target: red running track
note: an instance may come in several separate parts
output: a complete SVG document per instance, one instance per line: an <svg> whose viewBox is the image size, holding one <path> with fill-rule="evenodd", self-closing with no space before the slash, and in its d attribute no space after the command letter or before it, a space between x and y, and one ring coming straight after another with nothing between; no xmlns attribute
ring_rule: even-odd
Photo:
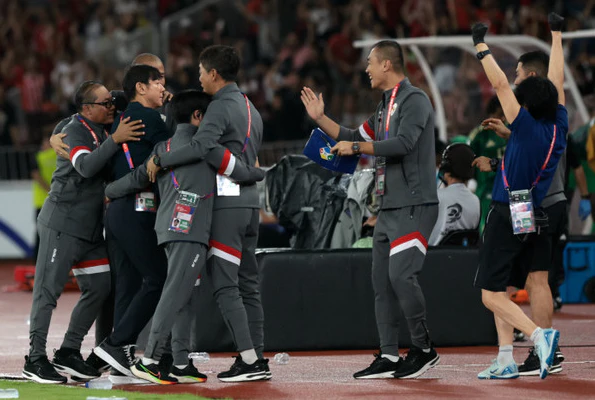
<svg viewBox="0 0 595 400"><path fill-rule="evenodd" d="M384 380L356 381L351 377L354 372L367 366L372 360L372 351L289 352L291 361L286 365L275 365L272 360L273 354L266 354L271 360L272 381L230 384L218 382L216 373L227 369L233 361L230 354L211 354L211 361L196 366L210 377L206 383L165 386L149 385L129 385L117 387L127 390L154 393L184 392L212 398L257 399L395 399L480 399L566 399L595 398L595 304L584 305L566 305L554 316L554 326L561 331L561 346L566 358L563 372L541 380L537 377L525 377L508 381L479 381L475 375L487 366L497 353L497 347L466 347L438 349L441 356L441 364L416 380ZM31 293L23 292L9 293L0 291L0 354L2 358L0 374L20 375L24 356L28 349L28 331L27 320L31 303ZM48 350L59 347L68 322L71 309L79 294L70 292L63 295L54 314L48 342ZM515 347L514 355L517 362L523 362L530 342L524 342ZM0 267L0 286L12 283L12 268ZM83 344L83 354L88 354L95 339L90 334Z"/></svg>

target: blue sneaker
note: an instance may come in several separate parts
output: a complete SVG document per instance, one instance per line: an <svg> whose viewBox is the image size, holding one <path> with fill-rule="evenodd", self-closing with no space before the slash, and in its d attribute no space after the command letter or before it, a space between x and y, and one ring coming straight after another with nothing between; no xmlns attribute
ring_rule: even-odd
<svg viewBox="0 0 595 400"><path fill-rule="evenodd" d="M519 373L517 365L515 362L504 366L499 364L496 359L494 359L491 366L478 374L478 379L514 379L519 377Z"/></svg>
<svg viewBox="0 0 595 400"><path fill-rule="evenodd" d="M535 349L540 361L540 378L542 379L546 378L553 363L560 335L559 331L551 328L541 330L543 335L535 344Z"/></svg>

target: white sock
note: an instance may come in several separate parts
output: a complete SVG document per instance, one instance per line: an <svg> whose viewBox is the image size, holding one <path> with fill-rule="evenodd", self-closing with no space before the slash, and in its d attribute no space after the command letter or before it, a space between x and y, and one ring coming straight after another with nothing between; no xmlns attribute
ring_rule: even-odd
<svg viewBox="0 0 595 400"><path fill-rule="evenodd" d="M543 332L542 328L538 327L533 331L533 332L530 337L530 339L535 343L533 344L537 344L537 341L540 341L543 337Z"/></svg>
<svg viewBox="0 0 595 400"><path fill-rule="evenodd" d="M399 360L399 356L392 355L388 354L382 354L381 356L382 358L386 358L392 362L398 362Z"/></svg>
<svg viewBox="0 0 595 400"><path fill-rule="evenodd" d="M175 365L175 367L182 370L183 369L187 367L187 365L185 364L183 365Z"/></svg>
<svg viewBox="0 0 595 400"><path fill-rule="evenodd" d="M158 364L158 361L150 358L143 357L142 359L142 363L145 365L156 364Z"/></svg>
<svg viewBox="0 0 595 400"><path fill-rule="evenodd" d="M514 363L513 352L513 346L511 345L505 345L503 346L499 346L499 352L497 357L497 361L499 365L503 366L508 365L512 363Z"/></svg>
<svg viewBox="0 0 595 400"><path fill-rule="evenodd" d="M258 358L254 349L251 349L240 352L242 359L245 363L250 365L251 364L255 363L258 359Z"/></svg>

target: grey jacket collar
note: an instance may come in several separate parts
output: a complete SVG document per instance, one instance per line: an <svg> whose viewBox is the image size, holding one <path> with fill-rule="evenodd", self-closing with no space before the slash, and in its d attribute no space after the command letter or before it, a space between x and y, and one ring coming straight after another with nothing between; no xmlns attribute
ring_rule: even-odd
<svg viewBox="0 0 595 400"><path fill-rule="evenodd" d="M411 86L411 84L408 78L404 78L400 83L399 92L404 89ZM383 99L390 99L390 97L392 93L393 88L391 88L389 89L384 91L383 94Z"/></svg>
<svg viewBox="0 0 595 400"><path fill-rule="evenodd" d="M191 138L196 132L198 128L195 126L189 123L180 123L182 124L178 124L176 130L175 135L180 137L181 138Z"/></svg>
<svg viewBox="0 0 595 400"><path fill-rule="evenodd" d="M238 92L240 92L238 85L234 82L226 85L214 94L213 99L218 99L224 96L229 93Z"/></svg>

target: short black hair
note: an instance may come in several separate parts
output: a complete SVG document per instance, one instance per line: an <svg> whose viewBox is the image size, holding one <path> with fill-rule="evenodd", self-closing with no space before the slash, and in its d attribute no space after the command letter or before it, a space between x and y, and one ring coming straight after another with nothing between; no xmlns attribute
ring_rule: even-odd
<svg viewBox="0 0 595 400"><path fill-rule="evenodd" d="M221 45L213 45L206 48L200 53L199 62L207 72L215 69L225 82L236 82L240 66L240 58L238 52L234 47Z"/></svg>
<svg viewBox="0 0 595 400"><path fill-rule="evenodd" d="M128 101L130 101L135 97L136 93L136 84L140 82L148 85L151 80L159 80L161 76L160 72L155 68L151 66L145 65L134 65L128 69L124 77L122 85L125 95Z"/></svg>
<svg viewBox="0 0 595 400"><path fill-rule="evenodd" d="M472 163L475 158L474 150L468 145L464 143L452 143L443 151L440 167L440 171L444 173L449 172L453 178L459 179L465 182L473 177L473 170Z"/></svg>
<svg viewBox="0 0 595 400"><path fill-rule="evenodd" d="M84 104L94 102L97 100L97 96L95 94L95 89L103 85L97 81L89 80L80 84L75 93L74 98L74 102L77 112L81 112Z"/></svg>
<svg viewBox="0 0 595 400"><path fill-rule="evenodd" d="M516 97L520 105L526 108L533 118L537 120L545 120L555 122L558 103L558 93L556 87L549 79L540 77L529 77L519 84L515 90Z"/></svg>
<svg viewBox="0 0 595 400"><path fill-rule="evenodd" d="M189 90L185 90L176 94L171 101L171 105L176 123L190 123L193 112L197 110L204 116L212 97L208 94L194 89Z"/></svg>
<svg viewBox="0 0 595 400"><path fill-rule="evenodd" d="M395 72L404 73L405 69L404 59L403 52L401 47L396 41L388 40L384 40L379 42L374 45L373 49L376 49L377 56L381 61L386 60L390 61L392 65Z"/></svg>
<svg viewBox="0 0 595 400"><path fill-rule="evenodd" d="M525 53L519 57L518 62L522 63L522 67L528 72L535 72L538 77L546 78L548 74L549 60L549 56L544 52L538 50Z"/></svg>

